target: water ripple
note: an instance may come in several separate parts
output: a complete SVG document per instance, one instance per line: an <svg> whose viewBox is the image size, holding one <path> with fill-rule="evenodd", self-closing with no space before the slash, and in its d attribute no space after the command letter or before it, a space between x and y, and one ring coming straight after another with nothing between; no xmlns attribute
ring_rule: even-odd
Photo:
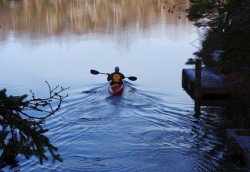
<svg viewBox="0 0 250 172"><path fill-rule="evenodd" d="M47 121L46 126L50 129L49 136L59 149L64 160L61 166L55 171L184 171L218 171L226 171L221 164L225 158L225 149L223 141L220 136L215 136L214 131L220 129L220 119L216 113L205 113L198 118L193 116L187 109L182 107L183 103L182 101L179 106L170 104L168 99L163 96L159 98L158 94L136 89L131 83L125 82L126 86L123 95L114 97L109 95L107 89L107 85L100 85L89 90L76 93L68 102L58 114ZM49 171L52 167L42 166ZM31 161L28 166L35 165Z"/></svg>

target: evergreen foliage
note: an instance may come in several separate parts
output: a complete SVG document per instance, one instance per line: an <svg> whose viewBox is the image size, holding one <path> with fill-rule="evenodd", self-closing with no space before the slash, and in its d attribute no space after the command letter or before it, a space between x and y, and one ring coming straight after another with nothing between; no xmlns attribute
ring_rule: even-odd
<svg viewBox="0 0 250 172"><path fill-rule="evenodd" d="M46 98L37 98L31 90L32 98L28 100L28 95L16 96L8 96L6 93L6 89L0 90L0 124L2 128L2 133L10 130L11 136L9 142L5 143L4 137L0 137L0 149L4 150L0 159L2 164L6 164L13 162L17 154L23 154L28 160L31 156L35 156L39 158L41 165L44 160L48 160L46 153L48 150L54 161L62 161L61 156L55 152L57 152L57 148L51 144L49 139L46 135L48 129L43 128L43 126L45 119L55 114L61 107L61 105L64 101L64 99L69 95L61 96L62 92L69 88L60 88L57 86L53 90L47 82L49 89L49 96ZM38 112L35 116L29 115L33 112ZM55 106L51 105L55 103Z"/></svg>
<svg viewBox="0 0 250 172"><path fill-rule="evenodd" d="M250 75L250 42L249 44L250 36L250 0L190 0L191 4L188 12L188 16L189 20L193 21L196 27L204 27L207 31L206 36L202 43L202 49L197 53L200 57L204 58L208 65L211 64L212 58L212 53L217 50L223 50L220 61L219 66L221 70L227 73L233 71L239 71L246 70L246 68Z"/></svg>

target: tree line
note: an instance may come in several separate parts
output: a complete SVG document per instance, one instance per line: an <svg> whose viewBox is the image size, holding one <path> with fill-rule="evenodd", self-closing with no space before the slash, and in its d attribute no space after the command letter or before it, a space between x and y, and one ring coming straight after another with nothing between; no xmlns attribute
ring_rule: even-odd
<svg viewBox="0 0 250 172"><path fill-rule="evenodd" d="M203 58L204 63L208 66L212 67L216 67L223 73L228 74L235 71L242 72L250 76L250 42L249 44L250 36L250 0L190 0L190 5L187 16L190 21L193 21L195 26L205 29L206 33L204 38L201 44L201 49L196 52L196 55Z"/></svg>

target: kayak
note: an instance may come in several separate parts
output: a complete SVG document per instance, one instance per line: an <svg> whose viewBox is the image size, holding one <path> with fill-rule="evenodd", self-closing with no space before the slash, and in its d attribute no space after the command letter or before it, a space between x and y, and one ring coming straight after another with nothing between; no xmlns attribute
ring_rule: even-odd
<svg viewBox="0 0 250 172"><path fill-rule="evenodd" d="M124 87L124 85L122 84L120 85L117 84L113 85L109 85L109 88L108 88L111 95L113 95L113 96L122 94Z"/></svg>

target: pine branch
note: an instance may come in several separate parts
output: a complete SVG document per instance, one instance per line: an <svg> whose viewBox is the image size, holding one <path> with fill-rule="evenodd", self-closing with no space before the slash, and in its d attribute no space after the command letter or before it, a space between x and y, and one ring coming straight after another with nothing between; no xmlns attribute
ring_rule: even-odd
<svg viewBox="0 0 250 172"><path fill-rule="evenodd" d="M19 96L6 96L6 89L0 90L0 124L4 132L9 127L11 134L11 139L9 143L5 145L4 139L0 137L0 149L10 149L10 145L14 145L15 150L13 154L21 154L28 159L32 156L37 156L41 164L43 163L43 160L48 160L48 158L45 154L48 149L54 161L62 161L62 160L59 154L56 154L57 148L50 143L49 138L45 135L48 131L48 129L44 129L43 126L45 119L55 114L61 107L62 103L65 103L64 99L69 95L61 95L67 88L56 86L53 90L46 80L49 90L49 96L46 98L37 98L34 93L30 89L32 99L26 100L28 96L27 95ZM32 111L39 112L41 115L37 117L31 115ZM16 136L16 132L18 132L20 136L18 139ZM1 157L1 161L7 158ZM56 106L52 106L53 103Z"/></svg>

